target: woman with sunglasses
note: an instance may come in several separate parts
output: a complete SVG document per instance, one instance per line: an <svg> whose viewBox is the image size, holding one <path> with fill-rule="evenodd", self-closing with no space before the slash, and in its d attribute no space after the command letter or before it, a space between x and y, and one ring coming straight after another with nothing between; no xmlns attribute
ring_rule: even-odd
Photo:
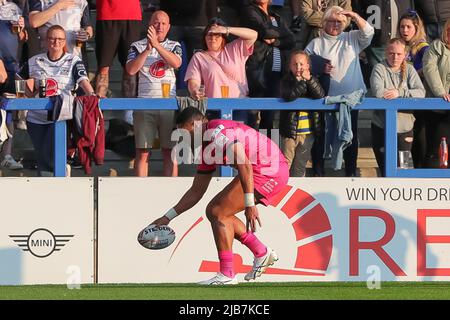
<svg viewBox="0 0 450 320"><path fill-rule="evenodd" d="M49 28L46 34L47 38L47 52L31 57L28 62L28 67L29 75L22 75L27 78L27 97L35 97L38 93L39 86L45 85L45 96L48 97L56 95L72 95L72 93L77 86L81 87L86 95L95 95L94 91L89 81L85 67L80 57L66 52L66 32L60 25L54 25ZM47 120L47 110L30 110L27 115L27 128L35 150L37 162L38 176L51 176L54 168L54 123Z"/></svg>
<svg viewBox="0 0 450 320"><path fill-rule="evenodd" d="M185 79L188 84L188 89L192 98L198 100L205 96L209 98L217 98L224 97L223 87L228 87L227 98L240 98L248 96L248 86L245 71L245 64L250 55L253 53L253 48L257 35L256 31L247 28L233 27L228 27L223 20L214 17L205 28L202 36L203 50L196 52L190 61L186 72ZM218 118L219 114L216 112L208 112L207 116L210 118ZM237 37L235 41L228 42L229 36ZM242 120L247 123L246 119L234 119L237 120Z"/></svg>
<svg viewBox="0 0 450 320"><path fill-rule="evenodd" d="M412 65L423 81L423 74L422 72L423 64L422 60L425 53L429 48L429 45L426 40L426 34L424 25L422 20L415 10L410 10L401 16L398 26L398 34L400 38L404 40L408 48L408 53L406 59L406 61ZM425 166L426 146L427 142L425 125L427 112L423 110L415 110L414 113L415 120L414 124L412 148L411 150L415 168L421 168Z"/></svg>

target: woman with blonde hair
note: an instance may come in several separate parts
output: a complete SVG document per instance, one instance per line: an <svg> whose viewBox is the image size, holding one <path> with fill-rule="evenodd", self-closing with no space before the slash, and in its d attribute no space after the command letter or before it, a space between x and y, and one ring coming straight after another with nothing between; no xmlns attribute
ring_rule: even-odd
<svg viewBox="0 0 450 320"><path fill-rule="evenodd" d="M424 25L422 20L415 10L410 10L401 16L398 26L398 35L404 40L408 47L408 53L406 59L407 62L413 65L423 81L423 74L422 70L423 66L423 57L425 53L429 48L429 45L426 40L426 34ZM414 115L416 119L414 123L414 138L412 148L412 155L415 168L421 168L425 166L426 148L426 132L425 127L426 111L422 110L415 110Z"/></svg>
<svg viewBox="0 0 450 320"><path fill-rule="evenodd" d="M405 42L408 47L409 51L406 60L413 65L417 72L422 76L422 66L423 68L422 60L425 53L429 46L427 42L425 28L422 20L419 16L416 11L412 10L407 11L409 12L401 16L398 27L398 34Z"/></svg>
<svg viewBox="0 0 450 320"><path fill-rule="evenodd" d="M435 97L442 97L445 101L450 102L450 19L445 23L441 39L437 39L432 42L429 49L425 54L423 60L423 73L425 78L431 95ZM426 166L435 168L439 167L439 145L442 137L446 137L450 142L450 112L442 110L427 113L426 125L427 139Z"/></svg>
<svg viewBox="0 0 450 320"><path fill-rule="evenodd" d="M407 48L405 41L400 38L393 38L388 43L385 52L386 59L374 67L370 80L372 92L376 98L383 98L389 100L400 98L421 98L425 97L425 90L418 74L414 67L406 62ZM371 129L372 137L372 146L382 176L385 175L384 169L385 149L384 143L385 139L385 119L383 110L375 110L373 114ZM397 121L397 143L399 151L411 151L413 136L413 128L415 119L412 113L408 112L398 112Z"/></svg>

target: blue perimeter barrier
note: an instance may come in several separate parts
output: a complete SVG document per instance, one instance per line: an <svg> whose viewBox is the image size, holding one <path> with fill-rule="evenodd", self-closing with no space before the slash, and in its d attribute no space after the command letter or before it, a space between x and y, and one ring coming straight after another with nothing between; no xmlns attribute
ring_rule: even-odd
<svg viewBox="0 0 450 320"><path fill-rule="evenodd" d="M353 108L360 110L386 110L385 148L386 177L429 178L450 178L450 170L440 169L397 169L397 127L396 118L398 110L450 110L450 105L441 98L405 99L388 100L372 98L365 98L363 103ZM325 105L323 100L298 99L289 103L277 98L246 98L232 99L210 98L208 102L208 109L221 111L221 118L226 119L232 119L232 111L238 110L337 110L337 105ZM105 110L178 110L176 98L156 98L152 99L140 98L113 98L100 100L100 109ZM66 169L66 125L65 121L55 122L55 169L54 173L56 177L64 177ZM5 110L51 110L52 106L49 99L37 98L30 99L9 99ZM234 175L231 167L221 166L221 176L228 177Z"/></svg>

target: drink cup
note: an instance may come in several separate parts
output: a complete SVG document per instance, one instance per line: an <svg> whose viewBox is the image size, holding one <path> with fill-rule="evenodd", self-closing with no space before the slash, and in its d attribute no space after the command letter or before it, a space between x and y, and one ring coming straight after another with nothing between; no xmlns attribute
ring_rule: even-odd
<svg viewBox="0 0 450 320"><path fill-rule="evenodd" d="M21 29L18 23L13 23L12 26L12 31L15 35L16 34L20 33Z"/></svg>
<svg viewBox="0 0 450 320"><path fill-rule="evenodd" d="M25 80L15 80L16 97L17 96L19 98L24 98L25 96L25 84L26 84Z"/></svg>
<svg viewBox="0 0 450 320"><path fill-rule="evenodd" d="M222 85L221 88L221 94L222 98L228 98L229 96L229 86L227 85Z"/></svg>
<svg viewBox="0 0 450 320"><path fill-rule="evenodd" d="M203 98L205 95L205 85L200 85L198 91L199 91L199 95Z"/></svg>
<svg viewBox="0 0 450 320"><path fill-rule="evenodd" d="M412 169L413 167L412 155L410 151L400 151L398 152L399 160L399 167L402 169Z"/></svg>
<svg viewBox="0 0 450 320"><path fill-rule="evenodd" d="M79 48L81 48L83 45L86 40L87 42L87 34L86 30L82 29L81 29L77 32L76 37L76 46Z"/></svg>
<svg viewBox="0 0 450 320"><path fill-rule="evenodd" d="M170 93L171 85L170 81L164 80L162 81L161 82L162 97L164 98L168 98L170 97Z"/></svg>
<svg viewBox="0 0 450 320"><path fill-rule="evenodd" d="M21 16L16 12L15 12L13 20L11 22L11 29L12 33L16 34L20 33L21 29L21 28L19 24L19 20Z"/></svg>

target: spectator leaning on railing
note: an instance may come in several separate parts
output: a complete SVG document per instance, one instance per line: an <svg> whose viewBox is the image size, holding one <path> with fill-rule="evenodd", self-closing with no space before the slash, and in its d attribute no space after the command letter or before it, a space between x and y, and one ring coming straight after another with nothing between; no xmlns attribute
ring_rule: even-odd
<svg viewBox="0 0 450 320"><path fill-rule="evenodd" d="M383 98L389 100L400 98L425 98L425 90L419 76L414 67L406 62L407 49L405 41L400 38L394 38L389 41L386 50L386 60L376 65L371 76L371 88L373 95L377 98ZM385 123L384 110L375 110L372 119L372 145L381 174L384 176L385 160ZM411 151L413 139L413 128L415 118L411 112L399 111L397 115L397 139L398 151Z"/></svg>
<svg viewBox="0 0 450 320"><path fill-rule="evenodd" d="M315 138L316 132L320 132L322 125L318 112L309 112L305 110L300 111L290 110L282 110L280 113L280 123L281 149L290 167L290 176L301 177L305 176L306 172L306 164L311 158L311 151ZM284 76L281 82L281 97L287 101L292 101L298 98L310 98L317 99L325 97L325 92L318 79L311 75L311 65L309 57L304 51L299 50L295 50L291 53L289 65L290 70L286 76Z"/></svg>
<svg viewBox="0 0 450 320"><path fill-rule="evenodd" d="M333 96L344 94L348 94L360 89L366 90L366 86L364 82L359 59L359 55L371 42L374 32L374 28L356 13L347 11L337 6L333 6L323 15L323 30L320 37L313 40L309 43L305 50L309 55L318 55L330 61L325 67L325 72L329 73L331 77L328 95ZM355 176L356 172L358 151L358 137L357 133L358 129L358 110L351 110L351 121L353 137L351 145L344 150L345 171L346 176ZM359 29L348 32L342 32L349 25L349 18L355 22Z"/></svg>
<svg viewBox="0 0 450 320"><path fill-rule="evenodd" d="M445 101L450 102L450 19L445 23L441 39L437 39L432 42L429 49L425 54L423 60L423 73L429 90L432 96L443 98ZM426 126L427 136L427 156L426 166L435 168L439 167L439 159L438 154L440 141L441 137L446 137L450 142L450 111L443 110L441 111L434 111L427 114Z"/></svg>
<svg viewBox="0 0 450 320"><path fill-rule="evenodd" d="M47 96L56 95L72 95L72 91L77 85L81 87L86 95L96 95L89 81L84 65L79 57L65 52L66 40L66 34L63 28L57 24L48 28L46 36L48 49L46 53L36 55L29 59L28 64L28 68L24 68L22 76L29 79L27 82L27 97L34 97L37 93L38 83L38 79L45 78L47 84L46 88ZM30 110L27 115L27 127L36 155L38 170L38 176L51 175L54 170L54 126L53 122L48 121L47 110Z"/></svg>

